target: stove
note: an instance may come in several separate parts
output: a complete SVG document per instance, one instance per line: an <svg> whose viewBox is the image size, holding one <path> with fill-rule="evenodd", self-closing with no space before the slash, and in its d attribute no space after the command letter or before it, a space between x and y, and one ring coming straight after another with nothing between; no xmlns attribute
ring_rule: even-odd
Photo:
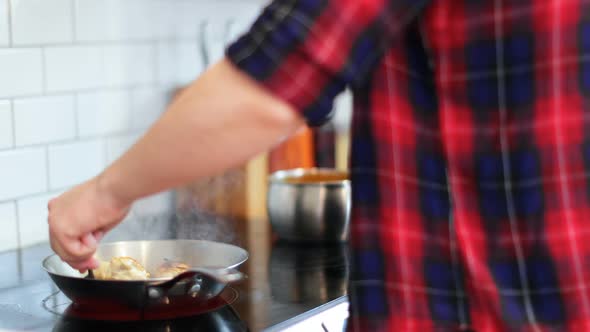
<svg viewBox="0 0 590 332"><path fill-rule="evenodd" d="M232 287L228 287L218 296L206 302L199 302L176 304L172 308L163 304L159 306L151 306L147 308L136 308L124 306L101 305L82 305L73 303L60 291L54 293L50 295L42 301L43 308L52 313L63 318L69 319L91 321L124 322L170 320L178 318L187 318L201 316L206 316L210 313L218 311L222 309L231 307L231 305L238 297L238 291Z"/></svg>
<svg viewBox="0 0 590 332"><path fill-rule="evenodd" d="M0 253L0 331L203 331L275 331L307 329L311 331L342 331L348 313L346 296L349 256L345 245L320 246L316 245L298 245L273 241L267 229L255 231L243 229L233 242L249 250L250 258L239 270L247 274L248 278L227 288L222 295L208 307L188 306L182 309L181 318L175 318L158 313L142 314L131 312L109 312L108 308L100 312L75 306L60 292L41 268L41 260L51 253L49 246L44 244L16 251Z"/></svg>

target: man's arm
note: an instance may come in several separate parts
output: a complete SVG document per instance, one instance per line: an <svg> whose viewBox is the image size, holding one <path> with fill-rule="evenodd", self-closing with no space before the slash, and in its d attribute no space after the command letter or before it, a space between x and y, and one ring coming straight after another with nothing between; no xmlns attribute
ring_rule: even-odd
<svg viewBox="0 0 590 332"><path fill-rule="evenodd" d="M302 118L286 103L267 92L253 80L237 69L228 60L222 60L191 85L139 142L104 172L99 178L99 184L107 190L116 194L119 201L128 203L141 197L169 188L186 183L196 178L222 172L227 169L242 164L255 155L268 149L285 137L290 135L303 124Z"/></svg>
<svg viewBox="0 0 590 332"><path fill-rule="evenodd" d="M83 270L96 265L91 257L95 251L98 238L121 221L131 203L136 199L189 182L200 177L212 175L243 163L255 155L266 150L293 133L303 124L303 120L290 105L274 96L231 64L228 60L222 60L207 71L186 89L144 136L129 150L96 178L89 181L53 200L49 205L50 236L53 249L67 262L76 268Z"/></svg>

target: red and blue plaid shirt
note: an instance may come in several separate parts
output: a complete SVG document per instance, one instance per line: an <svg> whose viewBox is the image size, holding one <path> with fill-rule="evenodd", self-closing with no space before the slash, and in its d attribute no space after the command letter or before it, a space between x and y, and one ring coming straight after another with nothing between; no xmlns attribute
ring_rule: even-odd
<svg viewBox="0 0 590 332"><path fill-rule="evenodd" d="M353 260L349 290L351 314L347 328L356 331L451 331L467 329L478 331L590 331L590 0L278 0L269 5L249 31L226 51L232 61L276 95L298 108L312 125L320 124L329 118L334 97L348 86L354 93L353 135L350 166L353 189L353 215L351 237Z"/></svg>

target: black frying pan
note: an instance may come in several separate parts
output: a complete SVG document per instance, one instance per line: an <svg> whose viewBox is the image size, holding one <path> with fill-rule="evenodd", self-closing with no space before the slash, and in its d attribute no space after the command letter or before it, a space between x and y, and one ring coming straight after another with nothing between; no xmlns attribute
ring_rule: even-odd
<svg viewBox="0 0 590 332"><path fill-rule="evenodd" d="M145 267L148 272L153 272L167 260L186 263L191 269L170 279L152 279L137 281L103 280L89 279L67 265L56 255L52 255L43 260L43 266L60 290L77 305L118 307L122 309L135 308L144 308L152 306L179 306L202 303L215 298L231 283L241 280L245 276L236 269L249 258L247 251L234 245L210 241L194 240L161 240L157 241L135 241L108 243L100 245L96 254L97 259L107 261L113 257L124 256L132 257Z"/></svg>

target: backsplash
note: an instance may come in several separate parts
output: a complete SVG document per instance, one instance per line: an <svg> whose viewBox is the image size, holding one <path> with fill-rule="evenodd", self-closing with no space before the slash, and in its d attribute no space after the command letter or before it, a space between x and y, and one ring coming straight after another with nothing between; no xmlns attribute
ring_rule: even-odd
<svg viewBox="0 0 590 332"><path fill-rule="evenodd" d="M211 62L222 56L224 45L246 27L260 9L262 1L200 0L0 0L0 230L0 251L27 246L47 240L46 207L48 200L74 185L97 174L122 153L148 128L164 109L174 91L190 82ZM172 208L172 193L163 193L137 202L134 213L159 213Z"/></svg>

